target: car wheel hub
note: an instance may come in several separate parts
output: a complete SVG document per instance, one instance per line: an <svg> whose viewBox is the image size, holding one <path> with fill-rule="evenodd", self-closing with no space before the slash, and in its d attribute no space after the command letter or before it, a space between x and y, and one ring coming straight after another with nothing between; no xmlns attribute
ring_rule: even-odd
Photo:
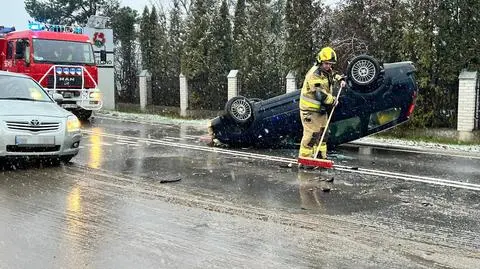
<svg viewBox="0 0 480 269"><path fill-rule="evenodd" d="M236 119L241 120L246 120L249 118L250 118L252 112L250 106L246 100L240 99L239 100L235 100L232 104L231 109L232 114Z"/></svg>
<svg viewBox="0 0 480 269"><path fill-rule="evenodd" d="M360 83L365 84L369 83L374 79L376 71L375 65L370 61L366 60L361 60L354 64L354 65L352 69L352 76L354 80Z"/></svg>

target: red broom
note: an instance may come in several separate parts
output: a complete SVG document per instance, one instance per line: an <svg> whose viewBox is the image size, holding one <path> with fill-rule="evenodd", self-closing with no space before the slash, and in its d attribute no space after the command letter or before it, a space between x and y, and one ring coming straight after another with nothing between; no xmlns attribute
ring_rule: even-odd
<svg viewBox="0 0 480 269"><path fill-rule="evenodd" d="M344 87L340 87L339 91L338 91L334 105L327 120L327 122L318 145L316 148L315 154L313 158L309 157L299 157L297 161L300 164L306 166L311 166L330 169L330 168L334 168L333 167L334 162L332 160L324 159L317 159L318 154L320 150L320 147L322 143L326 133L328 131L328 127L333 114L336 107L338 103L338 99L340 95L343 88Z"/></svg>

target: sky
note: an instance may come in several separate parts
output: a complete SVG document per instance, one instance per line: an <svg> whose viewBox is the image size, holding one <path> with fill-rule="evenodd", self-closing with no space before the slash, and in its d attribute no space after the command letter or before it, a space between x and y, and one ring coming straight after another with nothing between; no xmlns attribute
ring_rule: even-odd
<svg viewBox="0 0 480 269"><path fill-rule="evenodd" d="M17 30L23 30L27 28L27 23L30 18L25 10L24 1L22 0L0 0L0 26L10 27L15 26ZM146 5L151 5L151 3L159 3L167 10L170 8L172 0L121 0L122 6L129 6L139 11L140 15ZM336 0L327 0L326 3L339 2ZM9 8L4 7L8 4Z"/></svg>
<svg viewBox="0 0 480 269"><path fill-rule="evenodd" d="M24 1L22 0L0 0L0 26L10 27L15 26L17 30L24 30L27 28L28 20L32 18L30 18L25 10ZM170 5L171 0L121 0L122 5L131 7L138 10L140 15L146 5L150 5L151 2L156 3L161 3L167 9ZM8 8L4 7L8 4Z"/></svg>

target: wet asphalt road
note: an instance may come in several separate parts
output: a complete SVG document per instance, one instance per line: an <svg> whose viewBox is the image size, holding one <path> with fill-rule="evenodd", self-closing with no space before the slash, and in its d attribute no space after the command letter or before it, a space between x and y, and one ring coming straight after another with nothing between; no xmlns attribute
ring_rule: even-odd
<svg viewBox="0 0 480 269"><path fill-rule="evenodd" d="M206 123L186 124L174 121L160 124L146 124L98 118L86 125L80 153L70 165L55 167L32 164L15 170L5 166L0 176L0 268L300 268L480 268L480 191L411 181L407 176L403 179L338 170L324 171L303 171L276 161L235 156L206 146L199 137L205 135ZM463 182L480 187L480 158L389 151L369 148L341 147L333 155L337 164L409 175L417 175L455 182ZM240 151L294 159L297 153L295 149L271 150L244 149ZM333 182L324 181L333 178Z"/></svg>

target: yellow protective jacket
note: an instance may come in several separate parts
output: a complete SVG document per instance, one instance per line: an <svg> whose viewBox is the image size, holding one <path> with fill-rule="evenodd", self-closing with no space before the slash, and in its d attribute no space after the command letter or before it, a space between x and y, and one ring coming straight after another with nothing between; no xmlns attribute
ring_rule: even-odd
<svg viewBox="0 0 480 269"><path fill-rule="evenodd" d="M334 72L326 72L322 70L319 65L315 65L306 74L301 93L299 106L300 110L307 111L320 112L322 105L329 105L333 103L335 99L332 95L332 90L334 81L340 81L344 77Z"/></svg>

